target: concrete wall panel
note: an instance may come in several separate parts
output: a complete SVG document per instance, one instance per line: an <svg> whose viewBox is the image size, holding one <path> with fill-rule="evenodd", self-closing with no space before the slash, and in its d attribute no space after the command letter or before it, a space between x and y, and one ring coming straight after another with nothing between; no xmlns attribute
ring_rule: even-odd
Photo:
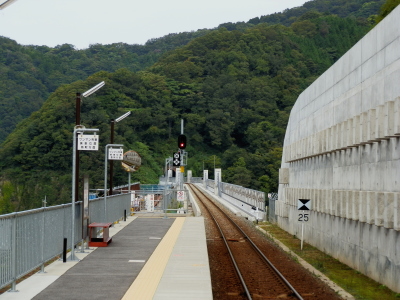
<svg viewBox="0 0 400 300"><path fill-rule="evenodd" d="M313 200L312 220L307 226L307 241L367 275L400 293L400 89L400 27L398 23L400 16L400 7L398 7L322 75L300 95L291 112L285 137L283 159L281 168L287 168L289 181L287 193L279 193L279 200L276 207L279 225L290 232L298 232L300 228L295 217L297 213L296 200L300 198L308 198Z"/></svg>
<svg viewBox="0 0 400 300"><path fill-rule="evenodd" d="M400 195L399 193L395 193L394 195L393 212L393 229L399 231L400 231ZM400 265L400 250L399 252L395 254L397 255L396 257L398 260ZM400 249L400 244L399 247L396 249ZM400 236L399 238L399 244L400 242Z"/></svg>

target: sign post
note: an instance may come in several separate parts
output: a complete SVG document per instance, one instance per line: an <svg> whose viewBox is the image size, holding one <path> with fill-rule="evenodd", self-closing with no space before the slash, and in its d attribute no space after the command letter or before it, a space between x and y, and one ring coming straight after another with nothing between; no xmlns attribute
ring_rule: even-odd
<svg viewBox="0 0 400 300"><path fill-rule="evenodd" d="M75 261L79 260L75 255L75 210L76 194L75 192L77 187L76 176L78 171L77 168L77 150L81 150L96 151L98 148L98 137L96 134L100 129L89 129L79 125L75 126L73 134L73 151L72 174L72 195L71 202L72 206L71 211L72 216L71 225L71 249L70 260ZM83 135L88 132L95 133L92 135Z"/></svg>
<svg viewBox="0 0 400 300"><path fill-rule="evenodd" d="M136 171L140 168L141 164L141 158L139 154L135 151L131 150L124 153L123 156L121 163L122 166L125 171L128 172L128 193L132 192L131 191L131 172L135 172Z"/></svg>
<svg viewBox="0 0 400 300"><path fill-rule="evenodd" d="M301 250L303 249L303 245L304 229L304 222L308 222L309 218L309 213L306 212L310 210L311 202L311 200L309 199L298 199L298 210L303 212L298 213L300 214L299 215L298 221L302 222L301 237Z"/></svg>
<svg viewBox="0 0 400 300"><path fill-rule="evenodd" d="M121 144L107 144L105 147L105 160L104 181L104 222L108 223L107 222L107 200L106 202L107 196L107 161L110 160L122 160L123 156L123 148L122 150L123 145ZM114 149L111 147L117 147L120 149Z"/></svg>

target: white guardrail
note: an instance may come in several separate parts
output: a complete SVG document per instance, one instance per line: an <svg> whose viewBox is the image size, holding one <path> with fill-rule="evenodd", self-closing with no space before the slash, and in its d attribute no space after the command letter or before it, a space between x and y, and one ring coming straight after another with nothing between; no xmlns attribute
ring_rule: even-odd
<svg viewBox="0 0 400 300"><path fill-rule="evenodd" d="M227 183L223 182L219 182L219 186L217 188L215 181L208 178L205 183L205 188L209 191L213 193L219 193L215 195L225 200L240 210L247 215L251 216L256 220L264 220L266 217L265 194L264 192L258 191Z"/></svg>

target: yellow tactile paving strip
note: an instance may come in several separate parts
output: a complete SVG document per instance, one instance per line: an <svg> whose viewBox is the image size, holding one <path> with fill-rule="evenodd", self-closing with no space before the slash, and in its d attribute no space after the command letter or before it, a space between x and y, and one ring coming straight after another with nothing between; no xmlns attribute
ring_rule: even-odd
<svg viewBox="0 0 400 300"><path fill-rule="evenodd" d="M127 300L138 299L143 300L152 299L156 291L175 244L181 231L186 218L184 217L178 217L174 222L149 259L135 280L125 294L122 300Z"/></svg>

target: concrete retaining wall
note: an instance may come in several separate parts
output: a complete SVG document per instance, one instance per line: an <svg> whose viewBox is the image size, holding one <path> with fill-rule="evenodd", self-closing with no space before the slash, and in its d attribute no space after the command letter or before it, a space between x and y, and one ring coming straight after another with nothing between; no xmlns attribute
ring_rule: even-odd
<svg viewBox="0 0 400 300"><path fill-rule="evenodd" d="M311 244L327 252L345 263L394 290L400 293L400 87L400 7L398 7L372 30L338 61L299 96L291 112L284 143L284 148L280 173L279 199L276 203L276 212L278 224L286 230L297 235L299 230L297 203L298 199L311 199L312 203L310 221L306 223L305 240Z"/></svg>

